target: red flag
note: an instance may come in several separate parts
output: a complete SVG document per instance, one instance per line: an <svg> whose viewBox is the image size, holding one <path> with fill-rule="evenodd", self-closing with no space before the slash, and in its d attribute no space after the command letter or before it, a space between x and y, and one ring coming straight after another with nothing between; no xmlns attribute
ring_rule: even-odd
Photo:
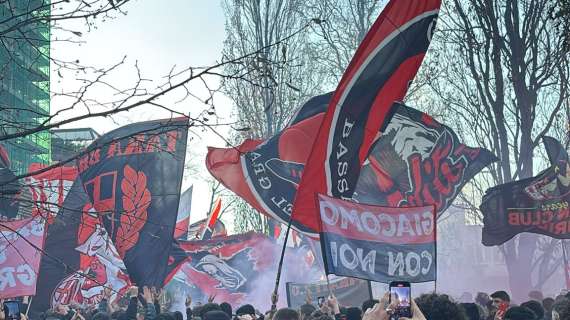
<svg viewBox="0 0 570 320"><path fill-rule="evenodd" d="M218 219L219 215L221 211L221 200L219 197L214 204L213 208L208 217L206 226L203 231L201 238L203 240L207 240L211 238L213 233L215 229L216 222Z"/></svg>
<svg viewBox="0 0 570 320"><path fill-rule="evenodd" d="M45 229L45 224L43 220L39 218L31 218L9 222L0 222L0 270L2 270L2 276L0 279L0 299L11 298L36 294L36 285L41 257L44 243Z"/></svg>
<svg viewBox="0 0 570 320"><path fill-rule="evenodd" d="M29 189L32 196L32 215L36 216L40 216L48 219L48 223L52 223L55 216L59 210L63 205L65 199L71 187L77 176L77 168L74 166L58 166L47 171L25 178L25 184ZM45 164L33 163L28 167L28 172L36 172L46 168Z"/></svg>
<svg viewBox="0 0 570 320"><path fill-rule="evenodd" d="M192 196L193 186L191 186L181 194L179 204L176 225L175 224L174 237L175 239L186 240L188 235L190 222L191 202Z"/></svg>
<svg viewBox="0 0 570 320"><path fill-rule="evenodd" d="M391 117L393 111L392 104L405 96L409 82L413 80L428 48L441 2L440 0L393 1L384 9L361 44L341 80L330 103L306 165L293 207L293 219L314 231L319 232L319 216L315 198L316 193L326 194L337 198L352 199L360 169L378 133Z"/></svg>

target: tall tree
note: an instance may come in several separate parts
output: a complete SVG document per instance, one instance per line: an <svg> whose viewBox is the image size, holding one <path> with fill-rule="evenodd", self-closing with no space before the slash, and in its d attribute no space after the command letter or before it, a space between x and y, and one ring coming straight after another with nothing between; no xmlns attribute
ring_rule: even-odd
<svg viewBox="0 0 570 320"><path fill-rule="evenodd" d="M439 77L426 77L430 85L426 92L431 97L430 106L438 110L446 123L458 125L457 131L466 139L493 151L502 160L492 166L488 175L475 181L472 185L475 192L463 198L476 203L487 187L532 176L541 164L534 155L545 134L565 125L563 118L569 102L568 81L570 70L563 46L563 39L550 33L556 23L549 15L557 4L557 0L510 0L496 1L474 0L454 0L446 2L439 23L439 33L432 43L431 52L423 68L424 72L435 72ZM540 250L544 242L537 235L523 234L503 245L502 250L506 259L511 291L522 296L532 288L539 288L552 273L554 250ZM537 282L532 283L530 273L540 263L541 273Z"/></svg>
<svg viewBox="0 0 570 320"><path fill-rule="evenodd" d="M248 52L259 50L256 54L251 56L242 64L235 64L226 66L226 72L236 77L223 80L223 91L233 101L235 108L235 115L240 126L249 130L235 139L266 138L283 128L293 115L296 109L303 101L319 92L318 73L312 73L314 66L311 61L314 53L307 36L309 20L303 18L301 13L304 7L304 1L296 0L227 0L222 3L226 14L226 24L227 36L224 46L223 54L228 60ZM235 210L237 231L247 231L252 227L260 232L269 230L266 219L261 217L245 203L240 203ZM273 43L279 43L273 47L269 45Z"/></svg>

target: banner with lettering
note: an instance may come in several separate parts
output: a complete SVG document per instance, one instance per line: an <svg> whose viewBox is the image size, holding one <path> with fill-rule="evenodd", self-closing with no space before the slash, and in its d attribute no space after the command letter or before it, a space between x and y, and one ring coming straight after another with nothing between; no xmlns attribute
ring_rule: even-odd
<svg viewBox="0 0 570 320"><path fill-rule="evenodd" d="M346 306L360 306L362 302L367 300L372 299L372 294L370 282L365 280L355 278L343 277L335 277L331 276L329 280L331 290L341 305ZM316 304L318 296L329 296L329 286L326 281L320 281L312 283L298 283L290 282L286 283L286 287L288 307L296 309L307 302L307 299Z"/></svg>
<svg viewBox="0 0 570 320"><path fill-rule="evenodd" d="M0 222L0 298L4 299L32 295L36 295L36 286L44 242L45 232L45 224L43 219L38 217L8 222Z"/></svg>
<svg viewBox="0 0 570 320"><path fill-rule="evenodd" d="M321 221L321 243L326 273L352 277L386 283L396 280L414 282L412 283L431 281L436 280L436 243L435 212L433 206L415 207L403 207L397 208L366 205L320 195L317 195Z"/></svg>
<svg viewBox="0 0 570 320"><path fill-rule="evenodd" d="M546 136L544 140L552 166L534 177L496 186L487 190L483 198L480 208L483 215L482 243L487 246L500 245L522 232L537 233L560 239L570 239L570 165L567 152L562 146Z"/></svg>
<svg viewBox="0 0 570 320"><path fill-rule="evenodd" d="M99 216L126 267L132 281L139 286L148 286L161 287L167 275L168 261L173 240L178 210L187 141L188 123L187 117L134 123L114 130L100 137L89 146L85 155L79 158L77 164L83 185L92 205L92 214Z"/></svg>

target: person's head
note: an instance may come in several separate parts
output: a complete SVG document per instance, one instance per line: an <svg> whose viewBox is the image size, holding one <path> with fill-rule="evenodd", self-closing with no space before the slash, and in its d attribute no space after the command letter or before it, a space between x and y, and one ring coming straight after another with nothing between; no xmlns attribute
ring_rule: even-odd
<svg viewBox="0 0 570 320"><path fill-rule="evenodd" d="M192 312L193 316L198 317L200 317L202 313L201 314L202 309L202 305L197 305L192 308Z"/></svg>
<svg viewBox="0 0 570 320"><path fill-rule="evenodd" d="M530 300L521 304L521 307L525 307L533 311L538 319L541 320L544 318L545 312L544 308L542 306L539 302L534 300Z"/></svg>
<svg viewBox="0 0 570 320"><path fill-rule="evenodd" d="M475 299L475 302L481 306L486 307L487 304L490 300L489 295L486 293L482 292L478 292Z"/></svg>
<svg viewBox="0 0 570 320"><path fill-rule="evenodd" d="M204 314L210 311L221 311L220 306L216 303L206 303L200 307L199 315L203 320L204 318Z"/></svg>
<svg viewBox="0 0 570 320"><path fill-rule="evenodd" d="M225 302L222 302L220 305L220 309L226 313L231 319L232 315L232 307L229 303Z"/></svg>
<svg viewBox="0 0 570 320"><path fill-rule="evenodd" d="M467 319L464 312L449 296L432 293L433 294L424 294L419 297L415 300L419 308L420 308L427 319L435 319L458 320L463 320Z"/></svg>
<svg viewBox="0 0 570 320"><path fill-rule="evenodd" d="M282 308L278 310L277 311L273 316L273 320L300 320L300 316L298 312L296 310L289 308Z"/></svg>
<svg viewBox="0 0 570 320"><path fill-rule="evenodd" d="M364 301L362 305L362 313L364 314L368 309L373 308L375 304L379 303L380 302L376 299L370 299L365 301Z"/></svg>
<svg viewBox="0 0 570 320"><path fill-rule="evenodd" d="M126 313L124 312L126 311L118 310L111 313L111 319L121 319L125 318Z"/></svg>
<svg viewBox="0 0 570 320"><path fill-rule="evenodd" d="M360 308L356 307L348 307L346 311L346 319L349 320L361 320L362 318L362 312Z"/></svg>
<svg viewBox="0 0 570 320"><path fill-rule="evenodd" d="M250 315L255 318L256 316L255 312L255 308L250 304L246 304L241 306L236 310L236 316L249 315Z"/></svg>
<svg viewBox="0 0 570 320"><path fill-rule="evenodd" d="M528 297L532 300L534 300L540 302L544 299L543 293L542 292L537 290L534 290L529 292Z"/></svg>
<svg viewBox="0 0 570 320"><path fill-rule="evenodd" d="M315 310L311 315L310 319L313 320L332 320L332 317L325 313L320 310Z"/></svg>
<svg viewBox="0 0 570 320"><path fill-rule="evenodd" d="M537 320L536 314L531 310L525 307L520 306L516 306L508 309L504 316L504 320Z"/></svg>
<svg viewBox="0 0 570 320"><path fill-rule="evenodd" d="M552 320L563 320L570 319L570 299L564 298L565 299L561 299L554 304L552 312Z"/></svg>
<svg viewBox="0 0 570 320"><path fill-rule="evenodd" d="M202 320L228 320L232 319L223 311L221 310L213 310L206 312L202 318Z"/></svg>
<svg viewBox="0 0 570 320"><path fill-rule="evenodd" d="M500 304L504 303L509 304L510 304L510 297L507 292L503 291L497 291L490 295L490 296L493 302L493 306L496 308L498 308Z"/></svg>
<svg viewBox="0 0 570 320"><path fill-rule="evenodd" d="M176 320L184 320L183 314L179 311L175 311L174 310L173 315L175 319Z"/></svg>
<svg viewBox="0 0 570 320"><path fill-rule="evenodd" d="M469 320L480 320L481 318L478 307L475 303L461 303L460 305L463 310L464 310L466 315Z"/></svg>
<svg viewBox="0 0 570 320"><path fill-rule="evenodd" d="M111 320L111 316L107 313L103 312L97 312L92 318L92 320Z"/></svg>
<svg viewBox="0 0 570 320"><path fill-rule="evenodd" d="M543 308L544 308L546 313L548 313L552 311L553 306L555 302L556 301L552 298L548 297L548 298L543 299L542 304Z"/></svg>
<svg viewBox="0 0 570 320"><path fill-rule="evenodd" d="M308 319L312 313L316 310L316 307L311 304L304 304L299 307L300 318L301 320Z"/></svg>

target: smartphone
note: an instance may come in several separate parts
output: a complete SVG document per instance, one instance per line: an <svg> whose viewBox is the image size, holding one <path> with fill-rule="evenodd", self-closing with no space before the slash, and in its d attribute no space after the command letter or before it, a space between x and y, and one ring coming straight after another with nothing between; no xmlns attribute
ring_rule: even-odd
<svg viewBox="0 0 570 320"><path fill-rule="evenodd" d="M409 282L401 281L395 281L390 283L389 287L390 293L390 303L392 303L392 299L395 298L399 301L393 314L394 318L398 319L402 317L412 318L411 303L411 286Z"/></svg>
<svg viewBox="0 0 570 320"><path fill-rule="evenodd" d="M20 315L21 315L19 302L17 301L5 301L3 305L3 308L6 320L20 320Z"/></svg>
<svg viewBox="0 0 570 320"><path fill-rule="evenodd" d="M497 309L498 309L496 314L497 318L502 319L503 319L506 312L509 306L508 303L504 302L501 302L498 307Z"/></svg>
<svg viewBox="0 0 570 320"><path fill-rule="evenodd" d="M324 305L325 301L325 297L324 296L321 296L317 297L317 302L319 307L322 307L320 306Z"/></svg>

